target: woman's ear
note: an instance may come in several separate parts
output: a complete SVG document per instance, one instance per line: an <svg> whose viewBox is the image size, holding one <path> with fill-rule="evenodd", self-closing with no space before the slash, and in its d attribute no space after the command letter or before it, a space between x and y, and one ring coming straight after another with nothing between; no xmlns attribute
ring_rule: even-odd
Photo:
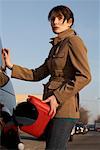
<svg viewBox="0 0 100 150"><path fill-rule="evenodd" d="M72 25L72 19L71 17L68 21L69 27L73 26Z"/></svg>

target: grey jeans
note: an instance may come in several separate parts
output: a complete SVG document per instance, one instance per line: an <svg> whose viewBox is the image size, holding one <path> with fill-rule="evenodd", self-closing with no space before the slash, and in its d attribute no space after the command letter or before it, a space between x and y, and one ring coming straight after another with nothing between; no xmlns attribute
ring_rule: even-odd
<svg viewBox="0 0 100 150"><path fill-rule="evenodd" d="M49 150L67 150L68 141L70 136L71 131L77 121L77 119L73 120L69 120L65 118L54 118L49 124L46 130L47 130L46 133L46 148L44 149Z"/></svg>

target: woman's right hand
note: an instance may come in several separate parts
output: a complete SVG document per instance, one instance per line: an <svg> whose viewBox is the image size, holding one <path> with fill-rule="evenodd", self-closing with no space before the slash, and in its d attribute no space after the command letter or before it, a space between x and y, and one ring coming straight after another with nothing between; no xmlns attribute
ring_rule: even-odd
<svg viewBox="0 0 100 150"><path fill-rule="evenodd" d="M3 48L2 50L2 54L4 58L6 65L9 69L12 69L13 65L11 62L10 57L10 50L6 48Z"/></svg>

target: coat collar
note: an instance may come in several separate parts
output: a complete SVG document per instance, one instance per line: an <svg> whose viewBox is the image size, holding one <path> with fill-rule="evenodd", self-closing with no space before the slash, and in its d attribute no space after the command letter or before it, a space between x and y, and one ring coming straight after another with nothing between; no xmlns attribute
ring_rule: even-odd
<svg viewBox="0 0 100 150"><path fill-rule="evenodd" d="M71 29L65 30L65 31L60 33L57 37L51 38L50 44L51 43L53 45L55 45L59 42L63 40L71 35L75 35L76 33L73 29L69 28Z"/></svg>

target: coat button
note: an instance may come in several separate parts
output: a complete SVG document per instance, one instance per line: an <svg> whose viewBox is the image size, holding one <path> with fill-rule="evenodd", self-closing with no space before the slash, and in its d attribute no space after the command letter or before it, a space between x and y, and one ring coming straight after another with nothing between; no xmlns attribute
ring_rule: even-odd
<svg viewBox="0 0 100 150"><path fill-rule="evenodd" d="M57 56L53 55L53 59L54 58Z"/></svg>

